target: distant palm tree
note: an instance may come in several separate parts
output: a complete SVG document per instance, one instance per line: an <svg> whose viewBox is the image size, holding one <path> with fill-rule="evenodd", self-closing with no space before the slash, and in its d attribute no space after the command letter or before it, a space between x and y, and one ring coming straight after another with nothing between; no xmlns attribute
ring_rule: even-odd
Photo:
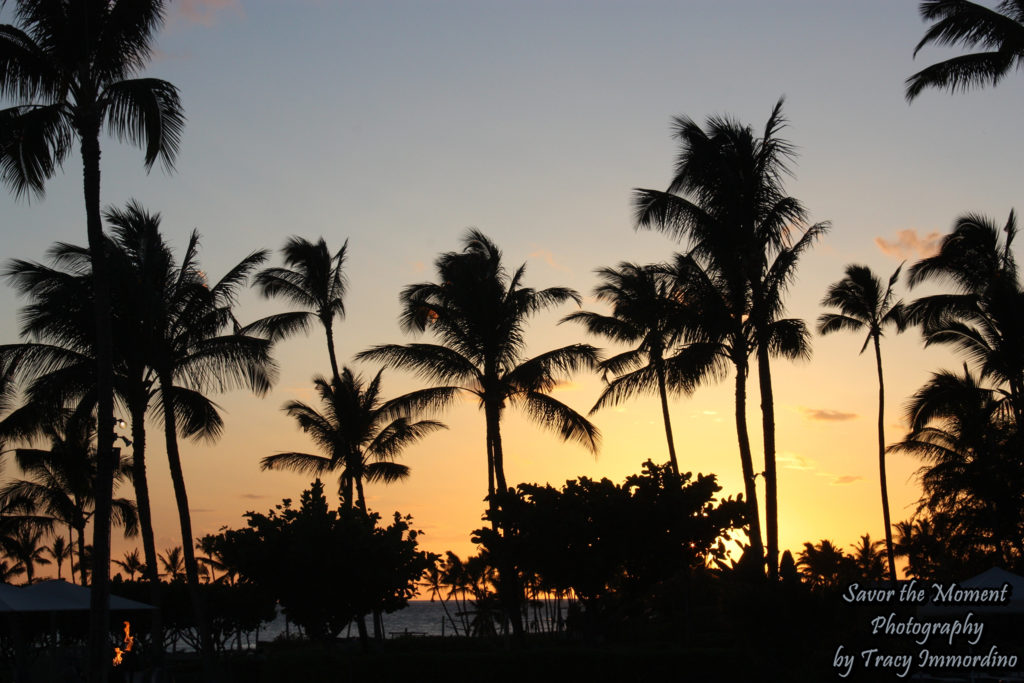
<svg viewBox="0 0 1024 683"><path fill-rule="evenodd" d="M123 141L145 147L145 165L148 170L160 158L168 169L172 167L185 121L177 89L163 79L133 78L151 57L153 36L163 23L165 0L86 0L68 3L39 0L17 0L15 14L22 28L6 25L0 28L0 96L16 98L23 103L0 113L0 178L18 194L42 192L44 182L58 170L78 139L82 161L88 242L94 259L92 272L95 283L96 383L99 431L97 449L99 453L95 539L99 570L94 580L90 617L89 670L99 677L109 607L110 509L114 473L109 455L113 446L113 373L110 293L102 249L100 177L100 133L104 128Z"/></svg>
<svg viewBox="0 0 1024 683"><path fill-rule="evenodd" d="M64 536L60 535L56 535L50 546L44 548L57 565L57 578L62 580L62 567L63 561L73 555L73 545L66 540Z"/></svg>
<svg viewBox="0 0 1024 683"><path fill-rule="evenodd" d="M614 375L591 410L591 415L602 407L615 405L641 392L657 392L661 402L662 413L672 471L679 475L679 469L668 406L668 392L692 391L694 384L688 377L680 377L666 357L671 354L688 312L674 292L670 281L656 266L643 266L623 262L616 268L603 268L597 271L601 282L594 290L596 299L612 306L611 316L583 310L564 316L562 322L570 321L582 323L590 333L621 343L638 344L636 348L601 361L599 368L606 374Z"/></svg>
<svg viewBox="0 0 1024 683"><path fill-rule="evenodd" d="M335 351L333 324L336 318L342 318L345 312L343 299L348 286L342 269L346 258L347 241L332 255L322 237L315 244L301 237L293 236L283 246L285 267L266 268L256 275L255 284L266 298L281 297L307 310L273 315L251 324L250 329L268 334L273 341L300 331L307 332L314 319L318 319L325 332L333 379L337 382L341 379Z"/></svg>
<svg viewBox="0 0 1024 683"><path fill-rule="evenodd" d="M521 286L525 264L509 275L502 264L500 249L479 231L471 230L464 239L464 251L443 253L435 263L440 283L418 283L405 288L401 295L403 329L412 332L433 331L444 344L380 345L358 354L356 358L381 362L387 367L405 368L440 383L458 383L445 386L434 402L437 407L446 404L458 391L468 392L478 398L485 414L489 496L491 508L495 509L494 491L507 492L500 427L501 414L508 405L518 406L543 426L553 429L565 440L573 439L596 452L600 432L587 419L548 394L556 386L558 377L585 368L594 369L599 361L596 348L579 343L557 349L524 361L522 357L525 346L524 327L527 319L539 310L571 300L580 303L580 296L569 288L555 287L539 290Z"/></svg>
<svg viewBox="0 0 1024 683"><path fill-rule="evenodd" d="M883 552L885 545L882 541L871 541L869 533L861 536L859 542L853 546L852 558L860 577L868 581L876 582L884 579L886 574L885 559Z"/></svg>
<svg viewBox="0 0 1024 683"><path fill-rule="evenodd" d="M45 555L46 548L40 544L43 533L37 530L33 531L27 527L22 527L17 535L8 541L5 549L9 555L18 560L20 566L24 567L26 576L26 585L34 582L35 564L51 564Z"/></svg>
<svg viewBox="0 0 1024 683"><path fill-rule="evenodd" d="M144 574L146 568L139 556L138 548L125 553L122 560L113 560L113 563L118 565L129 574L129 581L134 581L134 577L136 573Z"/></svg>
<svg viewBox="0 0 1024 683"><path fill-rule="evenodd" d="M168 549L158 557L163 568L162 574L172 581L186 580L186 570L181 545Z"/></svg>
<svg viewBox="0 0 1024 683"><path fill-rule="evenodd" d="M356 505L365 512L366 506L362 480L389 483L407 478L409 467L393 461L403 449L432 432L446 427L442 423L432 420L410 421L408 417L424 399L425 391L384 401L380 395L381 370L367 385L347 367L342 369L340 385L319 377L313 380L322 406L321 411L297 400L287 403L284 409L327 455L323 456L299 452L287 452L265 457L261 460L261 469L287 469L320 476L324 473L339 471L339 492L347 509ZM444 401L448 398L444 390L434 392Z"/></svg>
<svg viewBox="0 0 1024 683"><path fill-rule="evenodd" d="M16 561L9 564L7 560L0 560L0 583L5 584L11 583L13 578L25 573L25 567L21 563Z"/></svg>
<svg viewBox="0 0 1024 683"><path fill-rule="evenodd" d="M902 301L894 301L893 285L897 282L902 266L895 270L883 291L881 282L867 266L848 265L844 279L831 285L822 301L822 305L839 309L840 313L825 313L818 318L818 332L823 335L842 330L867 332L860 353L872 342L875 352L879 391L877 428L878 434L878 455L884 527L890 579L896 581L895 556L888 499L885 460L886 446L884 432L884 385L880 344L880 339L886 327L894 328L898 334L906 327L906 317Z"/></svg>
<svg viewBox="0 0 1024 683"><path fill-rule="evenodd" d="M809 542L804 542L804 548L800 553L797 559L797 565L805 581L814 589L822 590L838 588L848 581L856 570L853 559L844 553L829 540L822 540L816 545Z"/></svg>
<svg viewBox="0 0 1024 683"><path fill-rule="evenodd" d="M923 20L934 22L914 50L914 56L926 45L933 44L944 46L960 44L968 48L980 47L983 51L954 57L932 65L908 78L906 82L906 98L911 102L926 88L948 89L953 92L991 84L995 85L1012 70L1024 67L1024 3L1019 0L1001 0L994 9L966 0L926 0L919 5Z"/></svg>

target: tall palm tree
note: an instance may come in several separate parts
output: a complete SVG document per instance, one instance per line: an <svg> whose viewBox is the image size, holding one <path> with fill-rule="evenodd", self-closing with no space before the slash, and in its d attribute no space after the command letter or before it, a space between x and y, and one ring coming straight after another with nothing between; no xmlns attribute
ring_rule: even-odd
<svg viewBox="0 0 1024 683"><path fill-rule="evenodd" d="M342 370L340 383L329 382L320 376L315 379L314 384L321 401L322 411L302 402L290 401L283 408L327 455L323 456L299 452L287 452L265 457L261 460L261 469L288 469L320 476L326 472L339 471L339 492L347 509L355 505L367 512L362 481L388 483L407 478L409 467L393 461L403 449L432 432L446 427L433 419L410 422L408 416L423 399L423 391L384 402L380 396L381 370L368 385L347 367Z"/></svg>
<svg viewBox="0 0 1024 683"><path fill-rule="evenodd" d="M599 368L606 374L617 375L607 384L591 411L591 415L602 407L615 405L639 393L656 391L660 399L672 472L680 473L673 437L668 405L668 391L692 391L694 384L691 378L681 375L667 355L671 354L682 327L691 325L687 319L694 315L675 294L670 280L657 266L643 266L623 262L616 268L603 268L597 271L601 282L594 290L596 299L612 306L612 314L608 315L587 311L578 311L565 316L561 322L571 321L583 324L589 332L622 343L638 343L637 347L601 361Z"/></svg>
<svg viewBox="0 0 1024 683"><path fill-rule="evenodd" d="M1010 72L1024 65L1024 3L1020 0L1002 0L993 8L964 0L926 0L920 4L921 17L926 21L934 22L914 49L914 56L929 43L943 46L962 45L967 48L980 47L983 51L954 57L932 65L908 78L906 82L906 98L911 102L926 88L948 89L953 92L991 84L996 85Z"/></svg>
<svg viewBox="0 0 1024 683"><path fill-rule="evenodd" d="M757 557L765 557L757 502L754 470L746 420L746 386L750 352L786 338L790 343L801 337L799 324L780 325L781 297L798 256L828 225L822 223L805 230L806 241L792 242L792 236L804 230L807 212L799 201L786 195L781 181L788 172L794 149L778 134L785 124L781 98L774 108L760 137L751 128L726 117L709 117L706 130L691 119L679 116L674 122L675 135L680 142L675 175L666 191L639 189L633 194L638 228L653 228L689 242L688 257L695 266L690 272L704 271L703 281L712 282L721 292L717 305L726 309L728 321L723 331L728 338L730 360L735 367L735 410L738 442L749 510L751 550ZM773 577L777 572L778 541L774 499L774 424L767 357L760 353L762 398L768 508L769 570Z"/></svg>
<svg viewBox="0 0 1024 683"><path fill-rule="evenodd" d="M457 391L467 392L477 397L485 414L489 498L492 511L495 507L494 492L507 492L500 428L501 415L508 405L518 406L543 426L553 429L565 440L574 440L596 452L600 432L587 419L548 394L562 375L598 365L597 349L584 343L563 347L523 361L525 320L540 310L570 300L580 303L580 296L569 288L555 287L539 290L521 286L525 264L509 276L501 262L501 251L488 237L473 229L464 237L464 251L443 253L435 263L440 283L423 283L407 286L402 293L402 327L409 332L432 331L444 344L380 345L359 353L356 358L382 362L385 366L411 369L425 378L447 384L436 405L447 402Z"/></svg>
<svg viewBox="0 0 1024 683"><path fill-rule="evenodd" d="M885 457L886 450L884 430L884 384L880 346L880 339L885 328L894 328L898 334L905 329L906 317L902 301L895 301L893 288L899 277L902 265L891 275L884 290L879 279L866 265L848 265L843 279L831 285L822 301L822 305L838 309L839 313L831 312L823 314L818 318L818 333L824 335L844 330L867 333L859 353L864 352L870 342L874 346L879 390L877 427L879 468L883 516L890 580L896 581L895 553L892 535L892 526L888 502Z"/></svg>
<svg viewBox="0 0 1024 683"><path fill-rule="evenodd" d="M108 426L113 424L111 303L106 269L103 263L100 182L100 133L104 128L123 141L145 147L145 165L148 171L159 158L171 169L179 144L184 118L177 88L168 82L150 78L133 78L151 57L153 37L164 21L165 0L83 0L71 3L57 3L44 0L17 0L15 15L20 26L0 26L0 96L19 100L21 104L0 113L0 178L18 194L42 193L44 182L62 165L77 138L81 152L88 241L94 260L96 346L100 468L98 472L95 540L98 571L93 584L90 629L90 675L95 681L105 677L101 654L108 613L110 536L108 521L113 478L112 450L114 437Z"/></svg>
<svg viewBox="0 0 1024 683"><path fill-rule="evenodd" d="M347 240L337 252L331 254L324 239L320 238L315 244L301 237L293 236L287 240L283 248L285 267L266 268L257 274L254 282L265 298L281 297L307 310L273 315L251 324L250 330L267 333L273 341L300 331L307 332L314 319L318 319L325 331L333 381L341 382L334 343L333 325L335 320L343 318L345 313L343 299L348 285L343 270L347 249Z"/></svg>
<svg viewBox="0 0 1024 683"><path fill-rule="evenodd" d="M946 343L967 357L976 367L984 379L993 383L1009 407L1018 426L1024 424L1024 319L1019 315L1024 306L1024 295L1012 247L1017 230L1015 215L1012 210L1006 223L1001 229L991 219L975 214L968 214L958 219L952 232L942 239L938 254L915 263L910 269L908 281L911 288L929 280L952 284L953 293L926 296L912 302L907 309L909 320L922 326L926 346Z"/></svg>

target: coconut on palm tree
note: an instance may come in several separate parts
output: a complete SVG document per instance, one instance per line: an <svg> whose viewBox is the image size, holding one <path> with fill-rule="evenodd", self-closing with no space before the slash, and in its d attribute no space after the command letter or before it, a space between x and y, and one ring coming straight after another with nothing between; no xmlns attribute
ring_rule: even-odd
<svg viewBox="0 0 1024 683"><path fill-rule="evenodd" d="M749 509L751 551L764 558L753 463L746 420L746 379L749 373L749 354L758 350L764 431L769 571L773 577L777 574L778 540L775 495L774 419L768 353L782 349L773 345L784 340L789 347L783 353L799 356L804 354L802 322L781 323L782 297L799 255L828 227L824 223L806 228L807 212L799 201L785 194L782 179L788 173L793 154L792 146L778 134L785 124L781 99L775 106L761 135L727 117L710 117L705 128L686 117L675 118L674 129L680 145L675 174L666 191L639 189L633 194L638 228L652 228L688 242L687 257L693 265L686 270L702 281L711 283L722 293L714 299L716 308L724 311L726 319L715 336L728 339L730 360L735 367L735 411L738 443ZM803 234L795 244L793 235Z"/></svg>
<svg viewBox="0 0 1024 683"><path fill-rule="evenodd" d="M179 144L184 118L177 88L168 82L151 78L134 78L151 56L154 35L164 21L165 0L84 0L59 4L40 0L17 0L15 14L19 26L0 26L0 96L19 101L17 105L0 113L0 178L18 194L42 193L44 182L58 170L78 140L83 166L83 182L88 240L94 260L96 352L99 437L99 461L95 539L98 567L93 590L90 629L90 676L97 680L103 676L101 664L109 602L109 503L112 487L113 413L111 303L105 265L103 261L100 183L100 132L105 129L123 141L144 147L147 171L159 159L171 169Z"/></svg>
<svg viewBox="0 0 1024 683"><path fill-rule="evenodd" d="M884 430L884 384L880 340L885 328L893 328L898 333L906 327L906 317L902 301L895 301L893 287L899 277L902 265L890 276L887 286L883 288L880 279L865 265L848 265L843 279L831 285L822 301L822 305L835 308L840 311L822 314L818 320L818 332L823 335L844 330L866 333L860 354L872 343L875 354L879 391L877 424L879 469L885 537L890 579L896 581L895 554L892 535L892 526L888 502L885 457L886 448Z"/></svg>
<svg viewBox="0 0 1024 683"><path fill-rule="evenodd" d="M432 432L446 427L442 423L432 420L410 421L408 416L423 399L423 391L385 401L380 396L381 371L367 384L347 367L342 369L340 383L329 382L320 376L315 379L314 384L322 406L320 410L300 401L291 401L283 408L327 455L318 455L300 452L286 452L264 457L261 462L261 469L287 469L319 476L331 472L339 472L339 491L345 508L356 506L366 513L363 481L388 483L407 478L410 468L394 461L401 451ZM448 399L441 390L436 392L442 401Z"/></svg>
<svg viewBox="0 0 1024 683"><path fill-rule="evenodd" d="M1009 73L1024 66L1024 3L1019 0L1002 0L993 8L965 0L926 0L920 4L920 14L925 21L934 22L914 49L914 57L928 44L943 46L961 45L966 48L981 48L976 52L957 56L934 64L912 75L906 82L906 99L911 101L927 88L948 89L953 92L988 85L996 85Z"/></svg>

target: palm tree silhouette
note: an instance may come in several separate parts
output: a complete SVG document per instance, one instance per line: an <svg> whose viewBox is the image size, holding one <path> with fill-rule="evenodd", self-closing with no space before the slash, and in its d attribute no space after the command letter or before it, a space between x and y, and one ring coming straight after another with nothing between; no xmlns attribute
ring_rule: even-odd
<svg viewBox="0 0 1024 683"><path fill-rule="evenodd" d="M1000 229L991 219L971 213L959 218L950 234L943 238L938 254L915 263L910 269L908 281L911 288L927 281L939 281L952 284L955 293L926 296L916 300L907 307L908 318L921 326L926 345L947 344L965 355L975 364L983 379L993 382L1008 406L1018 427L1024 423L1024 321L1019 314L1024 308L1024 291L1021 287L1015 259L1011 247L1017 231L1015 215L1012 210L1006 224ZM1006 234L1001 241L999 232Z"/></svg>
<svg viewBox="0 0 1024 683"><path fill-rule="evenodd" d="M151 57L153 36L163 23L165 4L164 0L87 0L71 3L54 3L41 0L17 0L15 16L23 28L5 25L0 29L0 95L24 102L0 113L0 178L18 194L42 193L44 182L63 164L77 138L81 152L88 241L93 258L96 342L99 462L94 546L99 570L94 578L90 627L90 676L99 677L109 604L110 528L108 524L114 467L110 457L113 446L113 368L110 294L102 248L99 133L105 128L122 141L145 147L145 168L150 169L159 158L167 169L172 168L185 121L177 89L168 82L151 78L133 78Z"/></svg>
<svg viewBox="0 0 1024 683"><path fill-rule="evenodd" d="M578 311L563 317L562 322L570 321L582 323L589 332L622 343L640 343L636 348L601 361L599 368L606 374L617 375L607 385L590 412L592 414L604 406L613 406L640 393L656 391L660 399L672 471L679 475L679 470L668 406L668 391L692 391L694 384L688 377L681 377L666 354L670 354L689 313L673 290L670 280L656 266L643 266L623 262L616 268L603 268L597 271L601 284L594 289L596 299L612 306L611 316L587 311Z"/></svg>
<svg viewBox="0 0 1024 683"><path fill-rule="evenodd" d="M50 449L21 448L15 449L15 459L19 467L28 478L13 480L0 489L0 499L19 502L28 511L37 515L46 515L66 527L77 536L79 567L90 567L82 559L85 555L85 534L87 525L95 516L96 495L94 490L98 456L92 445L96 434L95 422L89 413L90 403L84 402L75 410L61 409L48 416L42 416L36 433L50 441ZM126 538L139 533L135 504L126 498L112 499L112 521L123 528ZM115 483L128 475L128 463L121 459L115 471ZM80 573L79 580L85 586L86 576Z"/></svg>
<svg viewBox="0 0 1024 683"><path fill-rule="evenodd" d="M824 223L809 227L795 245L790 237L805 224L806 212L800 201L785 195L782 182L794 153L791 145L778 135L784 124L781 98L774 108L760 137L752 129L726 117L709 117L706 130L691 119L681 116L674 120L675 135L680 142L675 175L666 191L635 189L634 198L638 228L652 228L689 241L690 274L715 285L721 292L714 306L727 312L727 321L718 334L728 338L729 357L736 369L735 408L738 441L749 510L751 550L757 557L764 557L753 464L746 421L746 379L749 372L749 354L763 345L768 347L758 352L763 414L769 571L773 578L778 572L778 560L773 403L767 359L773 349L798 357L807 353L800 321L781 322L781 296L792 276L797 258L828 226ZM785 340L786 348L772 346Z"/></svg>
<svg viewBox="0 0 1024 683"><path fill-rule="evenodd" d="M869 534L861 536L859 542L852 547L851 557L861 578L867 581L875 582L883 580L886 574L884 548L885 544L881 541L872 541Z"/></svg>
<svg viewBox="0 0 1024 683"><path fill-rule="evenodd" d="M165 550L165 553L158 557L163 568L163 575L167 577L169 581L179 581L186 578L185 561L184 563L181 545Z"/></svg>
<svg viewBox="0 0 1024 683"><path fill-rule="evenodd" d="M1001 395L964 367L962 375L946 371L935 372L928 382L914 394L907 406L907 418L912 430L903 440L890 446L889 451L918 457L927 463L917 473L924 489L918 511L926 510L934 517L945 517L948 534L971 540L969 545L1007 566L1024 557L1024 543L1021 539L1021 530L1024 526L1024 463L1020 462L1021 437Z"/></svg>
<svg viewBox="0 0 1024 683"><path fill-rule="evenodd" d="M57 568L57 579L62 579L62 569L63 561L72 556L74 548L72 544L62 535L56 535L50 545L45 549L56 564Z"/></svg>
<svg viewBox="0 0 1024 683"><path fill-rule="evenodd" d="M464 251L443 253L435 263L440 282L409 285L401 292L403 329L414 332L433 331L444 344L380 345L359 353L356 358L382 362L387 367L407 368L430 380L451 384L430 399L434 408L447 404L459 390L477 396L485 414L489 498L492 511L495 507L494 491L507 492L500 428L501 415L508 405L518 406L541 425L553 429L565 440L575 440L596 453L599 436L597 428L581 415L549 395L560 377L584 368L595 368L598 362L597 350L588 344L569 345L523 361L525 320L542 309L570 300L580 303L579 294L563 286L537 290L521 286L525 264L509 276L502 264L499 248L478 230L472 230L464 237Z"/></svg>
<svg viewBox="0 0 1024 683"><path fill-rule="evenodd" d="M323 411L298 401L290 401L283 408L327 455L323 456L299 452L287 452L265 457L261 460L261 469L287 469L319 476L326 472L339 471L339 492L347 509L357 505L363 512L367 511L362 481L390 483L409 476L409 467L393 461L403 449L432 432L446 427L442 423L432 420L409 421L408 416L423 399L423 391L384 402L380 396L381 370L367 385L347 367L342 370L340 383L332 383L321 377L315 378L314 383Z"/></svg>
<svg viewBox="0 0 1024 683"><path fill-rule="evenodd" d="M43 532L36 530L32 530L27 527L22 527L16 535L6 543L6 552L17 560L20 566L24 568L26 576L26 585L34 583L35 565L40 564L45 565L50 563L45 554L46 548L41 543Z"/></svg>
<svg viewBox="0 0 1024 683"><path fill-rule="evenodd" d="M926 0L919 5L923 20L934 22L914 49L915 57L922 48L929 44L945 46L960 44L967 48L981 47L983 51L954 57L932 65L908 78L906 82L906 99L911 101L927 88L948 89L953 92L991 84L996 85L1012 70L1024 66L1024 4L1019 0L1002 0L994 9L966 0Z"/></svg>
<svg viewBox="0 0 1024 683"><path fill-rule="evenodd" d="M113 563L118 565L129 574L129 580L134 582L134 577L136 573L145 574L146 567L141 560L137 549L125 553L122 560L112 560Z"/></svg>
<svg viewBox="0 0 1024 683"><path fill-rule="evenodd" d="M347 289L347 283L342 269L347 255L347 240L336 253L331 254L324 239L320 238L315 244L301 237L292 236L282 248L286 267L274 267L265 269L256 274L255 283L265 298L281 297L307 310L273 315L251 324L249 330L266 334L275 341L300 331L307 332L314 319L318 319L325 331L333 381L341 381L335 350L333 327L334 320L343 318L345 313L343 299Z"/></svg>
<svg viewBox="0 0 1024 683"><path fill-rule="evenodd" d="M822 305L839 309L839 313L830 312L821 315L818 320L818 332L823 335L845 330L867 333L860 351L864 352L869 343L873 344L875 353L879 392L877 428L878 432L878 453L883 517L890 579L896 581L895 555L888 499L885 460L886 449L884 431L884 384L880 346L880 339L886 327L894 328L898 334L906 327L906 317L902 301L894 301L893 287L900 275L902 265L890 276L887 286L883 290L881 282L866 265L848 265L843 279L831 285L822 301Z"/></svg>

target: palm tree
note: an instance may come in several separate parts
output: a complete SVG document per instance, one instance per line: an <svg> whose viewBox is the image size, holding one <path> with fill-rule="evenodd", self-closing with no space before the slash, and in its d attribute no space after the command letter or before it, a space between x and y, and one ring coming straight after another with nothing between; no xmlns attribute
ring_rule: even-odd
<svg viewBox="0 0 1024 683"><path fill-rule="evenodd" d="M691 119L679 116L674 122L675 136L681 141L674 177L666 191L638 189L634 195L638 228L652 228L689 241L687 273L718 288L721 294L712 300L727 316L718 338L728 338L729 359L735 367L735 410L738 442L749 509L751 550L757 557L764 557L756 493L755 476L746 421L746 386L750 352L767 346L759 356L762 397L768 513L769 571L774 578L778 568L777 518L775 512L774 419L767 354L774 350L797 356L806 353L799 341L804 337L800 323L780 321L781 296L791 278L797 257L827 228L827 224L812 225L795 245L790 238L805 225L806 212L799 200L785 195L782 182L793 156L792 146L778 135L784 124L781 98L774 108L760 137L751 128L726 117L710 117L706 130Z"/></svg>
<svg viewBox="0 0 1024 683"><path fill-rule="evenodd" d="M521 265L510 277L501 262L501 252L493 242L477 230L468 231L463 251L443 253L435 262L440 283L423 283L406 286L401 295L403 310L400 322L406 331L421 332L431 329L444 344L380 345L358 354L357 358L382 362L385 366L411 369L426 379L443 383L424 403L435 408L446 404L460 391L476 396L485 414L489 517L497 530L498 493L508 494L499 421L507 405L521 407L530 418L557 432L563 440L575 440L596 453L599 437L598 429L583 416L550 395L560 377L584 368L595 368L598 362L598 351L588 344L569 345L523 361L525 321L536 311L570 300L580 303L580 296L570 288L554 287L538 291L521 285L526 265ZM499 573L507 608L517 640L522 638L521 593L513 567L505 565Z"/></svg>
<svg viewBox="0 0 1024 683"><path fill-rule="evenodd" d="M46 547L45 549L53 559L57 566L57 579L62 579L62 565L64 560L72 556L74 548L72 544L62 535L56 535L50 546Z"/></svg>
<svg viewBox="0 0 1024 683"><path fill-rule="evenodd" d="M570 300L580 303L579 295L569 288L553 287L538 291L521 285L526 266L522 265L510 277L501 263L501 253L495 244L479 231L471 229L464 239L464 251L443 253L435 263L440 284L424 283L407 286L402 293L402 327L409 332L433 331L445 344L380 345L358 354L356 358L382 362L387 367L409 368L429 380L460 383L442 387L443 392L432 396L430 402L439 408L461 390L477 397L485 413L488 490L491 509L496 509L495 491L507 492L499 419L507 405L520 406L541 425L555 430L565 440L573 439L596 452L600 433L587 419L548 394L556 385L558 376L598 365L597 349L589 345L573 344L522 361L525 322L534 312Z"/></svg>
<svg viewBox="0 0 1024 683"><path fill-rule="evenodd" d="M9 555L16 559L20 566L24 567L26 576L26 586L34 582L35 564L51 564L44 554L46 548L40 544L43 533L38 530L32 530L27 527L22 527L17 535L6 543L5 549Z"/></svg>
<svg viewBox="0 0 1024 683"><path fill-rule="evenodd" d="M955 293L926 296L912 302L907 309L909 320L921 325L926 345L947 344L966 356L979 370L982 378L993 383L1008 406L1017 425L1024 424L1024 322L1019 314L1024 307L1024 295L1011 246L1017 232L1015 214L1011 211L1007 222L1001 229L992 220L974 213L959 218L950 234L943 238L938 253L915 264L909 270L909 284L911 288L927 281L938 281L952 284Z"/></svg>
<svg viewBox="0 0 1024 683"><path fill-rule="evenodd" d="M1021 437L1002 397L965 368L962 375L946 371L934 373L929 381L915 393L908 405L907 416L912 431L903 440L889 447L889 451L916 456L927 463L917 472L924 490L917 512L927 510L932 518L943 518L948 535L970 540L970 548L1006 566L1024 558L1024 513L1024 463L1020 462Z"/></svg>
<svg viewBox="0 0 1024 683"><path fill-rule="evenodd" d="M89 403L82 403L77 410L59 410L55 418L40 425L38 433L50 441L50 449L18 448L14 454L19 468L30 478L11 481L0 490L0 499L7 501L19 501L26 510L37 515L46 515L61 524L77 537L79 567L89 567L82 560L85 554L85 536L87 524L95 517L96 494L94 490L98 456L93 446L96 430L92 416L87 413ZM112 499L112 521L124 528L125 537L130 537L138 533L137 515L134 503L126 498ZM115 481L120 481L128 475L128 464L121 460L116 470ZM80 572L79 581L85 586L86 576Z"/></svg>
<svg viewBox="0 0 1024 683"><path fill-rule="evenodd" d="M797 565L806 582L814 589L823 590L837 588L846 582L856 570L853 559L828 540L823 540L816 544L806 542L797 559Z"/></svg>
<svg viewBox="0 0 1024 683"><path fill-rule="evenodd" d="M409 467L393 461L403 449L432 432L446 427L442 423L432 420L410 421L407 416L424 398L424 391L385 401L380 396L381 370L368 385L347 367L342 370L340 383L332 383L321 377L315 379L314 384L321 401L322 411L299 401L290 401L283 408L327 455L323 456L299 452L287 452L265 457L261 460L261 469L286 469L320 476L326 472L339 471L339 492L347 509L352 509L354 502L362 511L367 512L362 481L390 483L409 476Z"/></svg>
<svg viewBox="0 0 1024 683"><path fill-rule="evenodd" d="M137 549L125 553L122 560L113 560L113 563L116 564L129 574L129 581L134 581L134 577L136 573L142 574L146 573L146 567L141 560Z"/></svg>
<svg viewBox="0 0 1024 683"><path fill-rule="evenodd" d="M908 78L906 82L906 98L912 102L925 88L943 88L953 92L991 84L996 85L1010 72L1024 65L1024 3L1019 0L1001 0L994 9L966 0L926 0L919 5L923 20L934 22L914 49L914 56L927 44L946 46L960 44L967 48L981 47L984 51L958 56L932 65Z"/></svg>
<svg viewBox="0 0 1024 683"><path fill-rule="evenodd" d="M882 552L884 545L883 541L872 541L869 534L861 536L859 542L853 546L852 558L860 577L870 582L875 582L883 580L886 572L885 563L885 557Z"/></svg>
<svg viewBox="0 0 1024 683"><path fill-rule="evenodd" d="M0 113L0 178L18 194L42 193L44 183L61 165L78 139L82 161L88 240L94 262L98 420L100 425L95 540L98 568L92 593L90 632L90 677L105 678L101 664L109 603L110 505L113 477L113 435L107 425L113 424L111 305L106 267L103 261L100 184L100 133L103 127L123 141L145 147L145 165L148 171L159 158L171 169L185 122L177 89L168 82L150 78L130 78L140 71L151 55L153 36L163 23L165 0L84 0L72 3L55 3L42 0L17 0L16 16L22 28L9 25L0 26L0 96L17 99L23 103Z"/></svg>
<svg viewBox="0 0 1024 683"><path fill-rule="evenodd" d="M163 575L167 577L169 581L179 581L186 578L185 563L183 559L181 546L177 546L166 550L165 553L158 557L163 568Z"/></svg>
<svg viewBox="0 0 1024 683"><path fill-rule="evenodd" d="M315 244L294 235L283 246L285 267L267 268L256 275L255 283L265 298L281 297L307 310L279 314L265 318L248 326L254 331L267 333L273 341L300 331L307 332L314 319L318 319L325 331L333 381L341 381L334 345L333 323L335 319L342 319L345 313L343 299L348 285L342 270L347 253L347 241L332 256L323 237Z"/></svg>
<svg viewBox="0 0 1024 683"><path fill-rule="evenodd" d="M892 274L884 291L879 278L865 265L848 265L843 279L831 285L822 301L822 305L839 309L839 313L830 312L821 315L818 320L818 333L824 335L843 330L867 332L860 353L871 343L874 347L879 390L877 427L878 435L878 452L883 518L890 579L896 581L895 555L888 499L885 461L884 410L884 385L880 344L880 339L886 327L894 328L898 334L906 327L906 317L902 301L894 301L893 287L899 277L902 265Z"/></svg>
<svg viewBox="0 0 1024 683"><path fill-rule="evenodd" d="M683 326L692 326L692 315L675 294L671 282L658 267L623 262L616 268L603 268L597 271L602 282L593 290L597 299L612 306L611 316L587 311L578 311L565 316L561 322L571 321L583 324L589 332L622 343L639 343L636 348L601 361L599 368L606 374L617 375L606 387L591 410L591 415L602 407L615 405L639 393L656 391L660 399L672 471L678 476L679 470L668 406L668 391L692 391L694 382L674 371L677 367L665 356L671 352Z"/></svg>

